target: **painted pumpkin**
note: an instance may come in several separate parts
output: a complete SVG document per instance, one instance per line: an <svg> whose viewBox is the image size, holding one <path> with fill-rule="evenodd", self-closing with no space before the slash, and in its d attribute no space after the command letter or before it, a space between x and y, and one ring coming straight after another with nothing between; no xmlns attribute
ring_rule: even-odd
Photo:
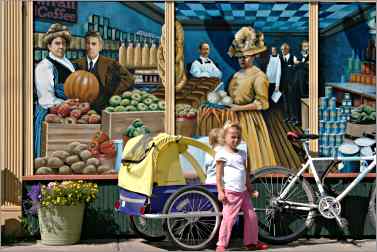
<svg viewBox="0 0 377 252"><path fill-rule="evenodd" d="M70 74L66 80L64 84L64 93L67 97L72 99L77 98L82 102L91 102L95 101L99 94L99 83L95 75L87 71L83 70L79 70Z"/></svg>

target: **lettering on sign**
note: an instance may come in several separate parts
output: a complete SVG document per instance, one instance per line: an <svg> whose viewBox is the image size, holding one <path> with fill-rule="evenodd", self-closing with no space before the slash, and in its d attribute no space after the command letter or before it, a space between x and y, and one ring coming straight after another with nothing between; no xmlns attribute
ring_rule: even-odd
<svg viewBox="0 0 377 252"><path fill-rule="evenodd" d="M77 23L77 2L73 1L38 1L34 3L34 18L44 20L51 20L64 22Z"/></svg>

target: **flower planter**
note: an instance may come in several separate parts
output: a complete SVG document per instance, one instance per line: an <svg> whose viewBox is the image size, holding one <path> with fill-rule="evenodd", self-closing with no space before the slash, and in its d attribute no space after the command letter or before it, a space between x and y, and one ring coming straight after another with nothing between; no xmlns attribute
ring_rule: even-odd
<svg viewBox="0 0 377 252"><path fill-rule="evenodd" d="M81 234L81 230L83 219L85 204L81 202L80 204L69 206L61 206L41 207L38 211L38 216L41 236L41 240L42 244L49 245L64 245L73 244L79 242Z"/></svg>

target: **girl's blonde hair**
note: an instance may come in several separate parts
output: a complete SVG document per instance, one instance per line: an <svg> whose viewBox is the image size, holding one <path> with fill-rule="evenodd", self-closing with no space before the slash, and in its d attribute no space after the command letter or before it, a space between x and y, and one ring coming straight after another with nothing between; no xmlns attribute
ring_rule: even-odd
<svg viewBox="0 0 377 252"><path fill-rule="evenodd" d="M224 143L224 129L220 128L215 128L210 131L208 136L209 140L209 144L213 147L216 145L223 145Z"/></svg>
<svg viewBox="0 0 377 252"><path fill-rule="evenodd" d="M239 130L241 136L241 133L242 129L239 123L235 122L228 121L224 124L223 128L224 132L224 137L227 132L229 128L235 128Z"/></svg>

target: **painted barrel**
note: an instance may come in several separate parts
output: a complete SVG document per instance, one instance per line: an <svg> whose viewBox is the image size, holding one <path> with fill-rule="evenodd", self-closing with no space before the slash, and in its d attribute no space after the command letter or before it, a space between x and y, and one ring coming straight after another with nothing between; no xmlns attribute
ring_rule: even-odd
<svg viewBox="0 0 377 252"><path fill-rule="evenodd" d="M360 149L356 144L350 143L343 143L339 148L339 152L340 156L345 157L354 157L358 156ZM359 172L360 166L360 161L343 161L343 168L339 171L343 173L355 172Z"/></svg>

